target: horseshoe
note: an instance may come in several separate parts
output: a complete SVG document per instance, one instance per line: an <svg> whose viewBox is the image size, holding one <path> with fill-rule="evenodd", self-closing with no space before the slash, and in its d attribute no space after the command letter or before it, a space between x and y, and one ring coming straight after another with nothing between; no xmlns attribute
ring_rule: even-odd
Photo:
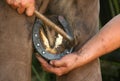
<svg viewBox="0 0 120 81"><path fill-rule="evenodd" d="M61 53L57 54L53 54L47 51L46 50L43 43L42 39L40 35L40 29L44 26L43 22L46 20L37 18L35 21L33 28L33 30L32 37L34 46L37 52L44 58L48 60L53 60L62 58L63 56L67 54L72 52L73 48L74 47L69 48L65 48L65 50ZM59 28L55 28L55 30L58 29L62 30L62 33L65 32L65 35L63 36L67 36L65 37L70 43L73 39L73 34L71 32L69 25L66 20L63 20L65 19L61 16L58 16L58 20L63 27L63 30ZM50 21L50 22L54 23L51 21ZM46 19L48 20L47 17ZM66 37L68 36L68 38ZM66 31L63 31L64 30Z"/></svg>
<svg viewBox="0 0 120 81"><path fill-rule="evenodd" d="M50 27L52 27L55 31L59 33L66 39L70 41L73 41L73 37L72 37L67 34L61 29L59 28L61 27L59 27L48 19L43 15L36 10L35 10L34 14L40 19L47 25Z"/></svg>

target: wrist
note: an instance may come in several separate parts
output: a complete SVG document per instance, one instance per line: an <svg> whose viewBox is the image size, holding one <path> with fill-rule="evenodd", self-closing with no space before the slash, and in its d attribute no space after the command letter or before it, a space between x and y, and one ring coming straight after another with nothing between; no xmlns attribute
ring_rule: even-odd
<svg viewBox="0 0 120 81"><path fill-rule="evenodd" d="M77 57L76 66L76 67L80 67L83 66L91 61L92 61L92 57L91 52L89 52L84 49L85 50L80 49L80 50L76 52Z"/></svg>

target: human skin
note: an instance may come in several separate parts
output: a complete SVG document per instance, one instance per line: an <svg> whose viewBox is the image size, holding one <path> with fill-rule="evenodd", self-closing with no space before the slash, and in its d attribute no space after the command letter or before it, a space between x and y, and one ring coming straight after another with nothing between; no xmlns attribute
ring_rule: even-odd
<svg viewBox="0 0 120 81"><path fill-rule="evenodd" d="M34 12L35 8L35 0L6 0L6 1L12 8L17 9L18 13L21 14L25 12L27 12L25 13L29 16L32 16Z"/></svg>
<svg viewBox="0 0 120 81"><path fill-rule="evenodd" d="M33 8L34 6L35 1L33 0L17 0L19 1L15 0L17 1L13 0L7 0L8 4L10 5L15 9L17 9L18 13L22 14L23 13L25 12L25 8L26 10L26 14L29 16L33 15L35 8ZM71 65L72 63L72 62L75 63L71 60L71 61L71 63L69 58L68 61L69 62L70 62ZM70 70L73 68L75 67L70 67L72 68ZM66 74L67 72L66 70L66 72L64 71ZM75 55L72 56L75 57ZM41 8L40 10L42 10ZM57 72L59 72L58 70ZM61 75L60 73L59 75ZM45 1L46 0L44 0L44 1ZM43 9L43 11L44 11L44 10ZM70 55L70 57L71 57L71 56ZM63 67L63 69L64 69L64 68Z"/></svg>
<svg viewBox="0 0 120 81"><path fill-rule="evenodd" d="M99 0L70 0L68 3L68 0L52 0L51 2L53 6L49 7L50 10L52 15L55 14L60 15L60 14L64 16L68 19L69 23L73 29L75 35L76 41L78 43L74 44L77 45L76 48L79 48L74 50L78 50L83 44L97 32L98 28L98 21L99 7L98 2ZM84 79L84 81L88 81L88 79L94 81L102 81L100 80L100 76L99 63L97 59L95 61L90 64L89 64L82 68L81 67L67 75L62 77L58 77L59 79L63 79L62 81L74 81L74 79L79 80L83 80L83 79L84 78ZM93 74L94 71L97 74ZM65 3L63 4L61 6L61 3ZM92 77L96 77L97 78L92 78ZM84 77L87 77L88 78L85 78ZM68 79L68 80L65 79L69 78ZM69 14L68 12L69 9ZM91 75L89 74L92 73ZM77 76L82 76L80 77ZM75 4L77 3L77 5ZM76 8L75 6L76 5ZM87 7L84 7L85 6ZM91 13L93 14L90 14ZM76 76L73 76L74 75ZM89 75L91 76L88 76ZM71 79L72 77L72 80Z"/></svg>
<svg viewBox="0 0 120 81"><path fill-rule="evenodd" d="M27 16L32 16L34 14L35 8L35 0L6 0L6 1L13 9L17 9L17 11L19 14L23 14L25 12ZM49 0L41 0L38 2L41 2L40 6L39 10L40 8L39 12L41 13L44 13L46 9L49 2Z"/></svg>
<svg viewBox="0 0 120 81"><path fill-rule="evenodd" d="M93 36L98 32L99 28L99 0L68 0L51 0L49 6L48 4L48 8L49 14L48 15L61 15L65 17L65 18L68 22L73 33L74 39L75 41L74 46L74 50L73 52L77 51ZM100 60L96 59L95 60L89 63L82 67L77 68L71 71L69 71L69 73L66 71L67 74L63 75L64 76L57 77L57 81L102 81L101 76L99 61ZM48 66L48 70L51 69L54 71L54 68L50 68L52 67L48 65L47 64L44 60L41 60L45 62L45 66ZM70 66L73 61L73 58L70 62L70 59L65 60L70 63ZM56 70L56 73L59 73L59 75L62 75L60 71ZM72 67L68 69L70 70L75 67L72 66ZM70 56L67 58L75 56L73 55L74 56ZM43 69L47 70L45 69L43 65ZM45 13L47 14L47 12Z"/></svg>
<svg viewBox="0 0 120 81"><path fill-rule="evenodd" d="M32 40L31 36L32 34L32 30L35 18L35 16L29 17L24 14L19 15L16 10L12 9L11 6L6 3L6 0L1 0L0 3L0 11L1 9L0 16L0 81L31 81L31 63L33 51ZM40 0L38 0L36 6L36 8L39 8Z"/></svg>
<svg viewBox="0 0 120 81"><path fill-rule="evenodd" d="M47 63L44 59L37 55L36 56L41 63L43 68L47 71L50 72L54 73L59 76L63 75L69 72L74 69L82 66L90 62L103 55L113 51L114 50L120 47L120 15L119 15L115 17L104 26L100 31L101 32L99 32L93 37L80 49L79 50L79 51L69 54L63 57L62 59L58 60L54 60L50 61L50 64Z"/></svg>

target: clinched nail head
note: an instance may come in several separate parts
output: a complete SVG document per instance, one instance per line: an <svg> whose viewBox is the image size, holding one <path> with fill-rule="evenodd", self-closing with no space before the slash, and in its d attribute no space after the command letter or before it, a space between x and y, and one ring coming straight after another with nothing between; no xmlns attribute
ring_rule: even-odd
<svg viewBox="0 0 120 81"><path fill-rule="evenodd" d="M39 42L37 45L38 46L40 46Z"/></svg>
<svg viewBox="0 0 120 81"><path fill-rule="evenodd" d="M43 53L44 54L45 54L44 50Z"/></svg>
<svg viewBox="0 0 120 81"><path fill-rule="evenodd" d="M35 34L35 38L36 37L39 35Z"/></svg>

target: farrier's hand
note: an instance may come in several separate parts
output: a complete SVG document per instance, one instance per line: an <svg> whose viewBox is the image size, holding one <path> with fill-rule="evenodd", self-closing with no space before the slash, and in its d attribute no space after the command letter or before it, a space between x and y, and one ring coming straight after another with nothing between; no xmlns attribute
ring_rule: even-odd
<svg viewBox="0 0 120 81"><path fill-rule="evenodd" d="M76 68L77 68L77 65L78 55L74 54L69 54L65 56L61 59L60 60L56 60L50 61L50 64L48 64L42 57L38 56L36 56L39 61L41 64L44 70L46 70L46 71L54 73L59 76L63 75L67 73Z"/></svg>
<svg viewBox="0 0 120 81"><path fill-rule="evenodd" d="M9 5L11 5L12 8L17 9L18 13L21 14L25 12L26 12L26 13L28 16L32 16L34 12L35 8L35 0L6 0Z"/></svg>
<svg viewBox="0 0 120 81"><path fill-rule="evenodd" d="M27 16L32 16L35 10L35 0L6 0L9 5L11 5L12 8L17 9L18 13L21 14L25 12L26 12ZM40 4L41 3L39 11L40 13L44 13L45 12L47 7L50 0L39 0Z"/></svg>

